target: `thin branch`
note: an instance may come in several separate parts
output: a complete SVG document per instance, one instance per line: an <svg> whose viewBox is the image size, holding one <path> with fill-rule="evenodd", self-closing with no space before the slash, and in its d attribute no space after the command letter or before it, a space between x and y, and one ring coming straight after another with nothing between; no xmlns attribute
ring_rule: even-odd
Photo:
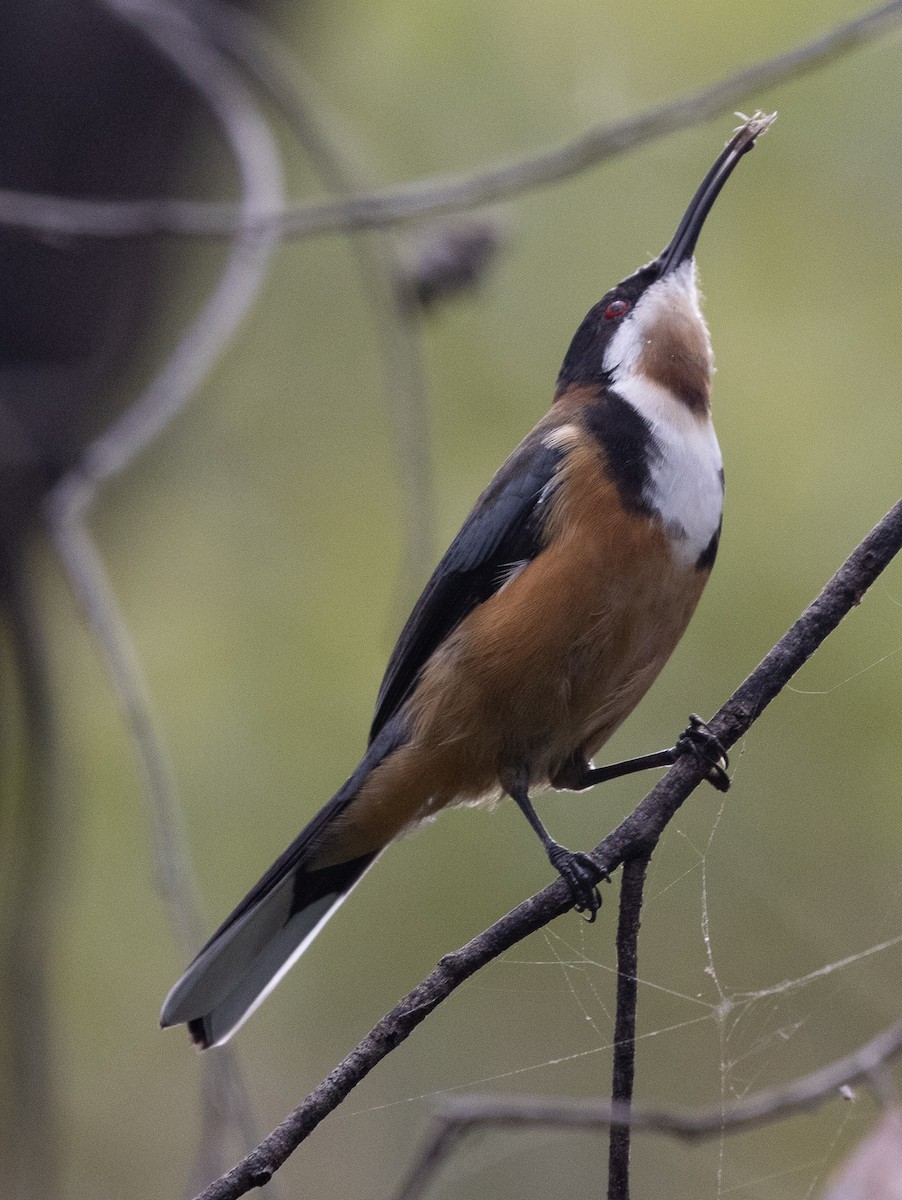
<svg viewBox="0 0 902 1200"><path fill-rule="evenodd" d="M730 111L750 94L792 80L884 35L902 23L902 0L892 0L802 45L744 69L711 86L610 125L596 126L564 145L509 164L481 169L475 173L438 177L347 200L321 202L289 208L274 205L254 223L256 231L301 238L383 227L435 213L454 211L492 202L562 181L640 145ZM243 222L233 205L170 199L136 202L72 199L4 190L0 192L0 224L57 236L131 237L164 234L222 237L232 235Z"/></svg>
<svg viewBox="0 0 902 1200"><path fill-rule="evenodd" d="M101 484L122 471L178 412L226 346L260 289L275 242L252 233L239 235L214 292L172 356L138 401L88 447L80 463L64 476L45 502L45 516L53 541L102 650L145 775L155 841L157 884L185 954L197 944L200 922L197 892L188 863L175 784L156 726L141 668L99 556L84 521ZM267 125L227 65L208 47L199 30L171 6L144 5L127 0L106 0L116 15L132 22L178 67L218 119L241 173L244 209L248 219L283 195L279 155Z"/></svg>
<svg viewBox="0 0 902 1200"><path fill-rule="evenodd" d="M401 290L402 253L392 234L351 239L360 277L374 318L384 378L384 389L395 429L404 535L404 557L400 577L403 582L398 606L405 615L417 597L410 592L426 577L433 553L434 512L426 384L422 361L420 317ZM256 16L221 0L193 0L223 50L244 67L281 114L325 185L341 195L355 194L362 187L362 155L349 147L324 101L295 58Z"/></svg>
<svg viewBox="0 0 902 1200"><path fill-rule="evenodd" d="M276 231L260 227L259 215L281 205L283 190L281 163L271 130L243 86L183 11L164 0L104 0L114 14L137 25L196 88L224 130L240 173L242 196L234 229L235 241L214 292L170 358L137 401L88 447L79 465L61 480L49 498L49 509L59 520L68 520L87 509L100 484L119 474L176 416L221 355L247 313L260 288L278 239Z"/></svg>
<svg viewBox="0 0 902 1200"><path fill-rule="evenodd" d="M50 532L69 583L83 609L114 688L143 776L153 839L154 885L164 906L181 952L187 957L197 944L203 925L198 888L190 862L177 787L157 723L140 662L96 545L83 520L52 524Z"/></svg>
<svg viewBox="0 0 902 1200"><path fill-rule="evenodd" d="M88 447L80 463L61 479L45 503L45 519L70 581L105 656L107 668L121 702L145 777L156 843L157 883L185 953L196 944L200 925L197 894L187 861L176 789L156 726L139 663L85 519L101 484L120 472L175 416L228 343L259 290L275 242L253 233L238 237L215 291L170 359L137 402ZM133 22L183 73L220 122L240 170L247 219L281 195L281 166L270 130L226 65L211 51L195 27L170 6L146 5L130 0L106 0L116 15Z"/></svg>
<svg viewBox="0 0 902 1200"><path fill-rule="evenodd" d="M685 1141L694 1142L750 1129L813 1110L838 1097L840 1087L860 1081L870 1085L874 1075L902 1053L902 1021L888 1028L858 1050L802 1078L755 1093L725 1112L720 1105L683 1111L591 1101L532 1097L479 1096L448 1098L436 1117L437 1126L396 1200L418 1200L451 1150L468 1134L494 1128L523 1130L535 1128L598 1132L627 1121L632 1130L669 1136Z"/></svg>
<svg viewBox="0 0 902 1200"><path fill-rule="evenodd" d="M125 469L137 454L173 419L227 344L260 288L275 242L253 234L239 234L216 289L170 359L136 403L90 445L79 463L61 480L45 502L45 519L61 560L100 647L125 716L144 776L153 832L156 883L185 956L198 944L202 927L198 892L189 863L177 790L157 726L140 664L99 554L86 525L86 517L101 484ZM241 85L192 23L170 6L148 6L124 0L106 0L116 16L133 23L178 68L218 120L240 172L244 210L248 219L283 195L279 154L268 126Z"/></svg>
<svg viewBox="0 0 902 1200"><path fill-rule="evenodd" d="M155 882L181 950L187 958L200 939L200 903L183 829L179 798L136 652L87 524L88 512L102 483L124 470L137 454L174 418L225 348L257 295L277 240L273 235L239 229L216 288L172 355L137 402L88 447L78 465L60 480L45 502L44 517L53 542L98 643L125 716L134 749L143 771L154 842ZM279 154L268 125L226 62L212 50L201 29L176 7L164 2L147 4L132 0L105 0L116 17L132 23L174 64L219 122L238 168L242 191L241 211L245 224L254 222L259 213L281 203L284 195ZM246 1146L256 1140L248 1102L233 1054L204 1070L203 1123L205 1131L222 1129L224 1112ZM206 1179L217 1148L221 1159L224 1139L205 1139L201 1148Z"/></svg>
<svg viewBox="0 0 902 1200"><path fill-rule="evenodd" d="M296 1148L378 1063L407 1038L418 1025L461 984L489 962L572 907L574 900L567 884L561 878L523 903L459 950L444 957L434 971L381 1020L312 1093L252 1153L199 1194L198 1200L233 1200L268 1181ZM759 715L854 606L902 547L902 499L853 552L815 600L708 724L726 749L747 732ZM632 854L656 840L683 803L704 778L705 766L690 755L679 760L637 807L592 853L600 872L608 874Z"/></svg>
<svg viewBox="0 0 902 1200"><path fill-rule="evenodd" d="M624 861L622 870L617 937L617 988L611 1093L614 1106L624 1114L624 1119L610 1126L608 1178L608 1200L629 1200L629 1175L631 1132L629 1117L632 1100L635 1064L635 1043L638 996L638 939L646 874L654 846L650 845Z"/></svg>

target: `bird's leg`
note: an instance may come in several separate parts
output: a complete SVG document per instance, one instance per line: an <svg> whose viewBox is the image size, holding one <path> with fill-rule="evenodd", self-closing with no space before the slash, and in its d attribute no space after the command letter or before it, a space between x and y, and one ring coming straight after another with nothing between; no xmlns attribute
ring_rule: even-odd
<svg viewBox="0 0 902 1200"><path fill-rule="evenodd" d="M597 885L605 877L588 854L569 850L551 837L532 805L528 792L528 780L524 771L506 782L505 789L517 804L542 842L550 862L569 886L577 911L586 913L588 922L593 922L602 902Z"/></svg>
<svg viewBox="0 0 902 1200"><path fill-rule="evenodd" d="M690 723L672 748L598 768L591 767L582 757L575 756L560 769L550 781L556 789L577 791L630 774L650 769L670 766L686 753L692 753L708 766L707 779L718 791L727 792L731 783L727 771L729 764L728 756L719 741L702 719L695 714L691 714Z"/></svg>

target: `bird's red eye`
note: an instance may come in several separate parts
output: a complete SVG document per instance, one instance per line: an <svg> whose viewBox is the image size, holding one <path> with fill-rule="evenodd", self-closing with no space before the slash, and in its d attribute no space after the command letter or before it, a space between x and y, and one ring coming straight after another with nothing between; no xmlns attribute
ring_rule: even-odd
<svg viewBox="0 0 902 1200"><path fill-rule="evenodd" d="M623 316L631 308L629 302L622 300L613 300L605 309L603 314L605 319L614 319Z"/></svg>

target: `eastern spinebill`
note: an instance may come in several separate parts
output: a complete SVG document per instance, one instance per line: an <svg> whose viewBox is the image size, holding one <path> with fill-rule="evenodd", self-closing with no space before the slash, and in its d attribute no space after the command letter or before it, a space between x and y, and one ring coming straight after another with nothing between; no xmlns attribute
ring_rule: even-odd
<svg viewBox="0 0 902 1200"><path fill-rule="evenodd" d="M710 412L711 346L697 291L694 251L700 230L727 177L775 117L757 113L738 129L701 183L666 250L604 295L584 318L563 361L551 409L506 460L479 499L431 577L401 634L382 680L366 753L350 778L308 824L205 945L164 1001L162 1026L185 1022L200 1048L224 1042L271 991L391 840L445 806L511 796L527 817L581 910L595 915L599 871L588 856L570 851L551 838L532 806L529 794L549 787L576 791L632 771L670 763L687 750L712 755L711 780L724 788L729 783L696 722L670 750L598 769L590 761L639 702L670 656L693 613L715 560L721 524L724 470Z"/></svg>

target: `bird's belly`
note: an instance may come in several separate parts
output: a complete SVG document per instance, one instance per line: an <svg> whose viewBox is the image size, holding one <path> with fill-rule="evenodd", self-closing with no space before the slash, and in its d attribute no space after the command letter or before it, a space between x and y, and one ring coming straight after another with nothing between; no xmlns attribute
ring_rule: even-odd
<svg viewBox="0 0 902 1200"><path fill-rule="evenodd" d="M698 601L708 573L683 564L657 521L624 515L619 536L609 536L594 547L560 536L506 586L468 616L428 664L412 705L413 743L435 755L433 777L440 782L433 800L437 805L494 794L515 771L527 770L531 786L543 786L575 752L590 756L608 739L648 690L680 638Z"/></svg>
<svg viewBox="0 0 902 1200"><path fill-rule="evenodd" d="M470 613L432 656L404 713L409 726L409 739L373 770L353 804L330 827L331 844L321 847L317 865L370 852L447 805L498 798L513 775L526 771L531 788L544 787L576 753L590 758L626 718L655 679L681 636L701 594L708 572L686 564L657 519L620 513L615 521L597 525L604 533L594 543L583 537L558 536L506 586Z"/></svg>

